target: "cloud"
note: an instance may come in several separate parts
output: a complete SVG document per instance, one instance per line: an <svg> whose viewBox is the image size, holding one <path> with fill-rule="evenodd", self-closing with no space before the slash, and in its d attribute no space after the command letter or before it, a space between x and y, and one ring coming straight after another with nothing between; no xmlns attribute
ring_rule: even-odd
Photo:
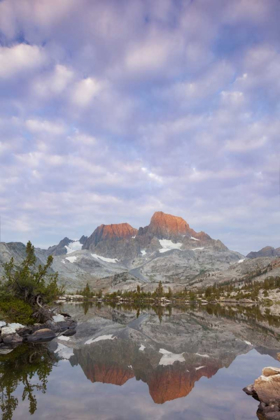
<svg viewBox="0 0 280 420"><path fill-rule="evenodd" d="M99 81L93 78L89 77L76 83L71 94L71 100L73 104L83 108L89 105L92 99L98 95L102 88L102 83Z"/></svg>
<svg viewBox="0 0 280 420"><path fill-rule="evenodd" d="M34 45L33 46L25 44L18 44L11 47L0 47L0 79L9 79L15 76L15 75L22 76L22 73L27 72L34 69L37 69L47 62L47 58L42 48L38 46Z"/></svg>
<svg viewBox="0 0 280 420"><path fill-rule="evenodd" d="M276 221L279 214L279 72L280 68L279 39L279 2L256 0L176 2L171 0L137 1L65 0L5 0L0 3L0 81L1 85L0 118L1 211L4 240L28 240L47 245L58 242L64 235L78 237L84 233L89 235L98 224L127 221L137 227L148 223L152 213L157 210L181 215L197 230L203 230L222 240L230 247L246 252L268 244L278 246L279 226Z"/></svg>
<svg viewBox="0 0 280 420"><path fill-rule="evenodd" d="M61 95L69 85L73 79L74 75L73 71L65 66L60 64L55 66L54 71L38 76L32 83L32 89L35 94L43 98L48 98L55 95Z"/></svg>
<svg viewBox="0 0 280 420"><path fill-rule="evenodd" d="M59 135L64 134L66 130L64 124L62 123L57 123L52 121L44 120L32 119L28 119L25 124L27 129L31 132L34 133L46 133L52 135Z"/></svg>

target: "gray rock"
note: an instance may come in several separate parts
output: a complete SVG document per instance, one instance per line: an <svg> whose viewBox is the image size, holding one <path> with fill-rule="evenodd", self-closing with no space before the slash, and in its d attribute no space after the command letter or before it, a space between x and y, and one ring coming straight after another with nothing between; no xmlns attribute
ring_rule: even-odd
<svg viewBox="0 0 280 420"><path fill-rule="evenodd" d="M6 336L11 335L16 333L16 332L15 328L7 326L8 327L3 327L1 330L1 337L4 338Z"/></svg>
<svg viewBox="0 0 280 420"><path fill-rule="evenodd" d="M15 334L11 334L3 336L3 340L4 344L9 345L17 345L22 343L23 339L16 333Z"/></svg>
<svg viewBox="0 0 280 420"><path fill-rule="evenodd" d="M26 327L24 327L19 329L18 328L17 332L19 336L24 337L25 337L33 333L34 329L33 331L32 328Z"/></svg>
<svg viewBox="0 0 280 420"><path fill-rule="evenodd" d="M65 336L69 337L72 336L76 334L76 329L71 329L73 328L66 330L65 333L61 334L64 336Z"/></svg>
<svg viewBox="0 0 280 420"><path fill-rule="evenodd" d="M25 341L30 342L43 342L50 341L56 337L56 334L50 329L46 328L35 331L33 334L27 336L25 339Z"/></svg>
<svg viewBox="0 0 280 420"><path fill-rule="evenodd" d="M15 349L11 348L0 348L0 355L5 355L10 353Z"/></svg>

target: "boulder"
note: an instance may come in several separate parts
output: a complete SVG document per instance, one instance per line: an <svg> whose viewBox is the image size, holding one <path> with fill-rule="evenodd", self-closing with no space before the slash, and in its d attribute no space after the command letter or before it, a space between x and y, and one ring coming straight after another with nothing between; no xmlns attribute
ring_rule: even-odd
<svg viewBox="0 0 280 420"><path fill-rule="evenodd" d="M21 337L25 337L33 333L33 332L32 328L26 327L22 327L24 328L21 328L17 330L17 334L21 336Z"/></svg>
<svg viewBox="0 0 280 420"><path fill-rule="evenodd" d="M33 334L32 334L25 337L25 341L30 342L43 342L50 341L56 337L55 333L50 329L46 328L35 331Z"/></svg>
<svg viewBox="0 0 280 420"><path fill-rule="evenodd" d="M254 385L254 390L257 394L260 401L269 404L276 402L276 401L280 403L280 369L268 367L263 369L261 376L255 380Z"/></svg>
<svg viewBox="0 0 280 420"><path fill-rule="evenodd" d="M53 316L53 321L56 322L56 323L65 321L65 317L63 315L59 314Z"/></svg>
<svg viewBox="0 0 280 420"><path fill-rule="evenodd" d="M15 334L16 332L16 331L13 327L7 326L5 328L4 326L1 330L1 337L3 338L8 335Z"/></svg>
<svg viewBox="0 0 280 420"><path fill-rule="evenodd" d="M257 414L259 419L270 420L280 420L280 368L267 367L262 370L262 375L255 380L254 384L250 385L242 390L256 399L260 402Z"/></svg>
<svg viewBox="0 0 280 420"><path fill-rule="evenodd" d="M50 328L57 333L60 333L70 329L73 330L75 330L77 324L76 323L76 322L71 319L71 320L64 321L62 322L58 322L49 327Z"/></svg>
<svg viewBox="0 0 280 420"><path fill-rule="evenodd" d="M61 335L68 337L72 336L76 334L76 329L72 328L71 328L67 330Z"/></svg>
<svg viewBox="0 0 280 420"><path fill-rule="evenodd" d="M275 375L280 374L280 368L268 367L267 367L262 370L262 375L266 377L267 377Z"/></svg>
<svg viewBox="0 0 280 420"><path fill-rule="evenodd" d="M12 334L11 334L3 336L3 340L4 344L13 346L22 343L23 339L16 333Z"/></svg>
<svg viewBox="0 0 280 420"><path fill-rule="evenodd" d="M9 326L8 327L12 328L16 331L19 329L26 327L25 326L19 323L11 323L7 325Z"/></svg>
<svg viewBox="0 0 280 420"><path fill-rule="evenodd" d="M10 353L15 349L11 348L0 348L0 355L6 355Z"/></svg>

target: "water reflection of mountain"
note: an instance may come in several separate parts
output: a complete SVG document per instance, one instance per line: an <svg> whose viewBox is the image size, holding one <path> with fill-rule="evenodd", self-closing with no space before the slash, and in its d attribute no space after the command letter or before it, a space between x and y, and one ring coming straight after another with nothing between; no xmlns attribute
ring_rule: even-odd
<svg viewBox="0 0 280 420"><path fill-rule="evenodd" d="M161 323L155 315L148 314L143 316L138 320L131 321L131 315L127 319L127 324L121 327L117 322L110 324L106 321L105 333L104 328L88 330L84 322L82 329L87 339L92 336L92 341L110 331L109 337L114 339L105 339L87 344L80 337L79 344L75 346L74 355L71 359L71 363L80 365L88 379L92 382L99 382L123 386L131 377L147 383L151 397L157 404L187 396L202 377L210 378L217 373L219 369L229 366L238 355L246 353L254 347L259 346L262 352L275 354L279 343L274 336L258 330L250 325L211 315L205 312L183 314L179 313L165 318ZM114 311L113 318L117 320L119 314ZM124 313L119 315L124 325Z"/></svg>
<svg viewBox="0 0 280 420"><path fill-rule="evenodd" d="M117 340L114 342L105 341L89 345L74 351L75 359L71 362L80 364L87 378L92 382L99 382L121 386L133 377L148 384L150 394L155 403L161 404L167 401L186 396L190 393L194 386L195 382L199 380L202 376L209 378L215 374L222 366L219 362L209 358L185 354L186 362L175 362L171 365L162 366L156 363L156 359L160 359L159 355L150 351L146 354L143 352L139 352L139 347L124 340Z"/></svg>

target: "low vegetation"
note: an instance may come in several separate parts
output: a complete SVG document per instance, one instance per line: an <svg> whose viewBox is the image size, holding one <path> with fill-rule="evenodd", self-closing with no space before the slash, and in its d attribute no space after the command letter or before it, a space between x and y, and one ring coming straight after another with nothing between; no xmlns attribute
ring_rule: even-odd
<svg viewBox="0 0 280 420"><path fill-rule="evenodd" d="M274 291L280 291L280 277L270 277L260 282L249 279L241 283L233 283L215 284L206 288L196 289L185 289L179 292L172 292L171 288L165 289L161 281L154 292L145 291L138 285L136 290L130 291L123 290L105 294L100 290L97 292L91 290L88 283L84 289L75 292L84 297L85 300L92 299L98 299L114 301L148 302L156 304L160 301L165 300L173 303L177 302L194 302L205 301L210 302L231 301L244 302L249 301L257 303L261 303L265 306L269 306L273 303L269 297L269 292Z"/></svg>
<svg viewBox="0 0 280 420"><path fill-rule="evenodd" d="M10 321L15 322L19 322L25 324L33 324L36 322L45 322L48 317L49 312L45 306L50 303L60 295L64 291L58 285L58 274L51 271L51 266L53 261L53 257L49 256L46 265L37 264L34 247L29 241L26 248L26 257L19 266L16 265L13 258L7 263L3 264L4 270L4 274L0 282L0 310L5 317Z"/></svg>

